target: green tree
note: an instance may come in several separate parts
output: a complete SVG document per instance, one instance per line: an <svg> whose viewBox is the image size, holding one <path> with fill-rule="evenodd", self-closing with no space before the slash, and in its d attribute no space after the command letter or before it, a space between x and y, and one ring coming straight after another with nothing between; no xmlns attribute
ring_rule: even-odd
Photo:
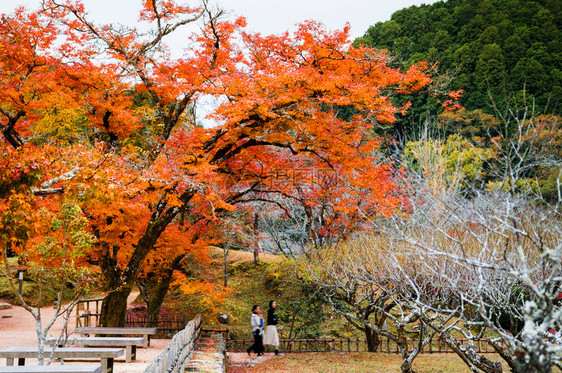
<svg viewBox="0 0 562 373"><path fill-rule="evenodd" d="M562 15L560 1L487 0L450 0L429 5L413 6L395 12L389 21L376 23L354 42L387 49L400 59L411 63L421 60L427 60L431 63L439 61L440 73L448 72L452 75L451 86L453 90L463 89L464 93L460 103L469 110L481 109L493 114L494 106L508 106L521 112L534 105L535 113L560 114L560 102L562 95L560 67L562 63ZM415 105L427 106L427 102L416 102L412 111L418 115L427 112L427 107L420 111ZM411 118L407 118L407 123L412 122ZM524 95L528 100L521 100Z"/></svg>

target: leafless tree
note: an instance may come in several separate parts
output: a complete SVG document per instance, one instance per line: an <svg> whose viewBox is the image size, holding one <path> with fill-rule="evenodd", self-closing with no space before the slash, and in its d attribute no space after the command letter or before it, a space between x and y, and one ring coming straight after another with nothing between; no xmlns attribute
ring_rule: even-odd
<svg viewBox="0 0 562 373"><path fill-rule="evenodd" d="M405 279L416 272L416 264L403 257L395 256L387 250L393 245L383 235L355 240L346 245L339 246L320 251L310 256L304 263L307 272L313 279L328 300L335 312L343 316L354 326L365 333L369 352L377 351L381 342L380 337L388 338L396 344L403 360L402 372L413 372L412 363L415 358L432 339L437 332L424 326L419 313L421 308L409 300L410 288ZM409 341L412 335L417 336L417 342L413 347Z"/></svg>
<svg viewBox="0 0 562 373"><path fill-rule="evenodd" d="M495 182L485 189L460 190L458 179L463 174L455 174L454 182L439 182L447 179L427 176L443 175L443 154L426 154L416 169L408 168L404 184L404 210L390 219L371 220L373 234L338 247L331 261L324 257L316 266L308 265L316 281L324 290L336 311L386 337L400 339L399 331L409 323L418 323L420 349L427 338L436 334L475 372L502 372L501 362L490 360L477 352L475 341L484 338L515 372L551 372L554 365L561 367L562 291L562 231L560 187L558 182L558 201L545 201L529 179L530 170L537 167L560 167L561 161L545 150L543 145L559 134L555 119L524 117L509 123L503 118L506 131L490 139L498 154ZM381 330L376 323L381 317L364 318L360 316L367 305L373 306L396 326L396 334ZM409 371L416 349L403 354L403 371ZM376 302L385 296L392 307L387 311ZM425 151L434 151L431 147L421 148ZM461 344L460 338L468 340L467 344Z"/></svg>
<svg viewBox="0 0 562 373"><path fill-rule="evenodd" d="M562 245L561 240L562 226L558 207L508 193L482 193L469 200L462 198L452 198L446 202L426 199L407 220L394 219L393 234L409 246L416 249L427 258L424 270L439 278L449 279L446 289L457 293L459 298L474 312L461 314L466 323L492 329L498 337L489 339L496 350L506 361L513 370L519 372L550 372L553 365L560 365L560 352L562 348L555 334L562 328L562 311L560 299L562 279ZM442 273L441 266L431 265L442 258L446 259L449 266L455 273Z"/></svg>

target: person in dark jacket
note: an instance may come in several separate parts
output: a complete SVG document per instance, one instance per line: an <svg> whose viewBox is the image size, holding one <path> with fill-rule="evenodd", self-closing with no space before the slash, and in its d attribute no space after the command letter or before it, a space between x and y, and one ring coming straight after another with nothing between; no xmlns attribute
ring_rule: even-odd
<svg viewBox="0 0 562 373"><path fill-rule="evenodd" d="M254 342L247 350L249 357L253 350L258 356L262 356L264 351L263 338L263 318L260 317L260 308L257 304L252 307L251 325L252 327L252 333L254 338Z"/></svg>
<svg viewBox="0 0 562 373"><path fill-rule="evenodd" d="M279 343L279 339L277 331L278 318L276 312L276 303L273 299L269 303L268 315L267 320L267 328L265 334L264 345L273 345L275 348L275 356L280 354L278 349Z"/></svg>

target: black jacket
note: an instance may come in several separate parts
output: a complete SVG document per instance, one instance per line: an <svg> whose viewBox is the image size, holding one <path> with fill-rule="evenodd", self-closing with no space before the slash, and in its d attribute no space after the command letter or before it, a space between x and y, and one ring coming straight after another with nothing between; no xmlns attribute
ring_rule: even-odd
<svg viewBox="0 0 562 373"><path fill-rule="evenodd" d="M274 308L269 308L268 311L267 324L270 325L276 325L278 324L278 320L277 315Z"/></svg>

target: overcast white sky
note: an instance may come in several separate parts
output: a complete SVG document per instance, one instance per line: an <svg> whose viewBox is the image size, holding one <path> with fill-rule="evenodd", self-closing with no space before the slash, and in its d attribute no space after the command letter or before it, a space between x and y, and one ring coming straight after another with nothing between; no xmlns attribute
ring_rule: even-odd
<svg viewBox="0 0 562 373"><path fill-rule="evenodd" d="M294 25L308 19L312 19L324 23L328 29L341 29L348 21L351 26L351 35L352 39L364 34L368 27L380 21L387 21L393 12L408 6L433 3L438 0L272 0L215 0L222 8L231 10L233 15L240 15L246 17L248 22L248 30L265 34L280 33L287 30L294 30ZM108 23L120 23L131 25L136 23L141 0L83 0L93 19L99 22ZM0 0L0 13L9 13L18 5L24 5L32 9L39 4L41 0Z"/></svg>

